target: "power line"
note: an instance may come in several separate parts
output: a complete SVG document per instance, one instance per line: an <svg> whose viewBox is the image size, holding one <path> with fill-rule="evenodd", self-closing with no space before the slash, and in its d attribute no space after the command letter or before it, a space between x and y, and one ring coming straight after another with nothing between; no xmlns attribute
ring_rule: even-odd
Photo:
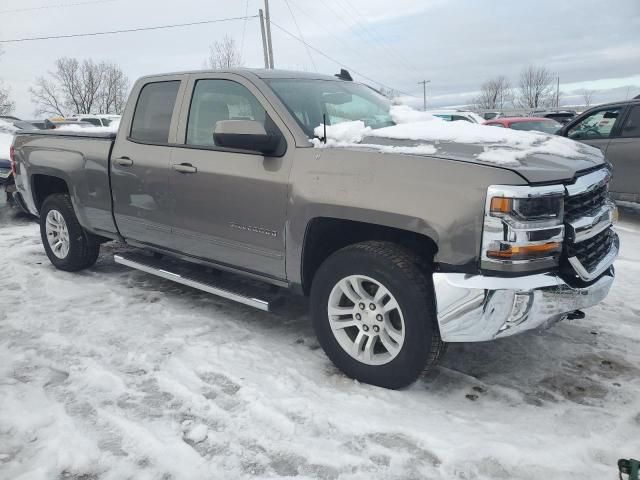
<svg viewBox="0 0 640 480"><path fill-rule="evenodd" d="M90 1L81 2L62 4L48 5L33 7L29 7L16 9L4 10L0 10L0 13L10 13L30 11L46 9L61 8L75 6L80 6L94 4L114 2L119 0L92 0Z"/></svg>
<svg viewBox="0 0 640 480"><path fill-rule="evenodd" d="M334 16L340 20L343 24L363 41L368 44L373 48L378 50L381 55L386 56L388 63L394 63L400 67L405 68L413 74L417 73L413 68L402 62L402 58L389 47L385 44L376 41L372 41L375 37L361 26L357 19L351 15L349 13L343 6L336 1L335 7L342 9L343 13L350 17L354 20L354 26L352 27L349 22L349 18L345 17L324 0L320 0L325 6L333 12ZM367 38L368 34L371 38Z"/></svg>
<svg viewBox="0 0 640 480"><path fill-rule="evenodd" d="M332 57L326 54L312 45L311 45L271 20L271 24L287 35L302 43L315 52L338 65L347 69L365 79L373 83L389 89L394 90L404 95L418 98L417 96L402 91L384 84L360 72Z"/></svg>
<svg viewBox="0 0 640 480"><path fill-rule="evenodd" d="M348 0L340 0L337 4L343 11L353 19L356 25L374 42L384 48L389 52L392 58L400 63L409 71L415 74L419 74L419 73L404 56L389 44L381 41L374 28L362 13L355 7L349 4ZM359 22L356 17L360 18L363 22Z"/></svg>
<svg viewBox="0 0 640 480"><path fill-rule="evenodd" d="M15 39L5 40L0 40L0 43L13 43L44 40L70 38L94 36L106 35L135 32L155 30L194 26L199 25L210 24L229 21L242 20L246 18L257 18L257 14L252 16L234 17L193 22L149 27L142 27L127 29L108 31L86 33L35 37Z"/></svg>
<svg viewBox="0 0 640 480"><path fill-rule="evenodd" d="M290 5L288 0L285 0L285 2L293 19L295 25L299 34L300 38L304 41L304 37L293 12ZM307 47L305 43L305 47L310 60L316 72L318 71L317 67L313 59L308 46Z"/></svg>
<svg viewBox="0 0 640 480"><path fill-rule="evenodd" d="M363 57L363 49L356 50L348 43L342 42L336 37L335 33L330 31L324 27L322 22L317 22L317 18L314 17L314 15L305 10L298 4L294 3L295 8L300 12L313 21L318 23L314 25L319 28L325 32L339 44L341 49L348 49L351 53L360 58ZM414 97L418 98L418 96L410 94L404 94ZM351 67L350 70L355 71Z"/></svg>
<svg viewBox="0 0 640 480"><path fill-rule="evenodd" d="M343 42L338 39L335 34L324 27L322 22L317 22L317 18L314 17L314 15L305 10L298 4L294 3L295 8L299 10L303 14L310 19L315 22L315 27L319 28L329 35L330 37L334 39L336 43L340 45L340 48L345 48L349 50L356 57L363 57L363 50L361 49L357 50L348 43Z"/></svg>

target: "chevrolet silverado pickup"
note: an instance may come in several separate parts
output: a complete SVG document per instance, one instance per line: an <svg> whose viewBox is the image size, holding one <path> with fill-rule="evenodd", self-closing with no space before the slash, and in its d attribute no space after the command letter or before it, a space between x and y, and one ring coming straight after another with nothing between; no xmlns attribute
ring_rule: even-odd
<svg viewBox="0 0 640 480"><path fill-rule="evenodd" d="M117 133L95 131L22 132L15 136L12 152L18 193L33 215L39 215L42 243L53 266L71 272L93 266L103 243L114 240L131 246L115 256L115 262L265 310L273 308L274 292L284 287L310 297L311 321L326 355L349 377L392 389L408 385L440 358L447 343L487 341L546 326L566 318L582 318L582 310L604 300L612 284L619 241L612 227L616 213L607 191L612 169L599 150L567 139L437 119L412 125L403 139L386 99L343 73L335 77L289 71L244 69L228 71L198 71L144 77L135 84ZM328 140L328 130L359 125L364 138ZM431 128L443 137L430 142L421 140L421 133ZM517 135L511 145L503 146L500 135ZM229 276L242 281L225 283Z"/></svg>

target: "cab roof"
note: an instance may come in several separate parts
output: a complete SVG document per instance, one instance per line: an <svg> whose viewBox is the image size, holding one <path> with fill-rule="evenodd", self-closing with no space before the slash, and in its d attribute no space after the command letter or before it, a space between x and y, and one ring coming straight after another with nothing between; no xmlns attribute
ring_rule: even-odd
<svg viewBox="0 0 640 480"><path fill-rule="evenodd" d="M319 80L342 81L348 81L333 75L327 75L316 73L290 70L274 69L239 68L235 69L214 70L210 69L183 71L148 75L141 77L141 79L162 77L163 76L211 73L227 73L243 75L253 75L262 79L300 79Z"/></svg>

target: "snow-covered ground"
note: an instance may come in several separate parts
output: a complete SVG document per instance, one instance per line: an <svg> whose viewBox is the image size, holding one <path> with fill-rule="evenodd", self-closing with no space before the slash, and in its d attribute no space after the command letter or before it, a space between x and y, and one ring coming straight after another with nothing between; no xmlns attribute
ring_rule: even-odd
<svg viewBox="0 0 640 480"><path fill-rule="evenodd" d="M281 478L293 476L328 479L509 479L554 480L617 479L616 460L640 455L640 220L623 220L618 227L622 240L622 254L617 263L618 276L611 295L601 306L590 309L585 320L563 323L544 333L534 333L483 344L452 345L442 365L405 391L389 391L353 382L337 371L320 350L312 332L304 300L293 297L278 313L266 314L114 264L107 248L94 268L76 275L54 270L44 254L36 225L0 209L0 466L0 479L189 479Z"/></svg>

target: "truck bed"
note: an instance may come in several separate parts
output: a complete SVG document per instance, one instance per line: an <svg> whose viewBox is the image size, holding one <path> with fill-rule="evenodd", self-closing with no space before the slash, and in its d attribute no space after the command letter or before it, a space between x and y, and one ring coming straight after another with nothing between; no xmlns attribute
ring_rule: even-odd
<svg viewBox="0 0 640 480"><path fill-rule="evenodd" d="M116 135L114 132L88 131L51 130L20 132L15 136L15 147L22 149L23 154L18 162L18 174L16 178L16 188L32 213L38 213L40 199L30 193L42 177L54 177L63 180L66 184L81 224L88 230L99 235L112 236L117 232L111 211L111 199L109 173L111 152Z"/></svg>

